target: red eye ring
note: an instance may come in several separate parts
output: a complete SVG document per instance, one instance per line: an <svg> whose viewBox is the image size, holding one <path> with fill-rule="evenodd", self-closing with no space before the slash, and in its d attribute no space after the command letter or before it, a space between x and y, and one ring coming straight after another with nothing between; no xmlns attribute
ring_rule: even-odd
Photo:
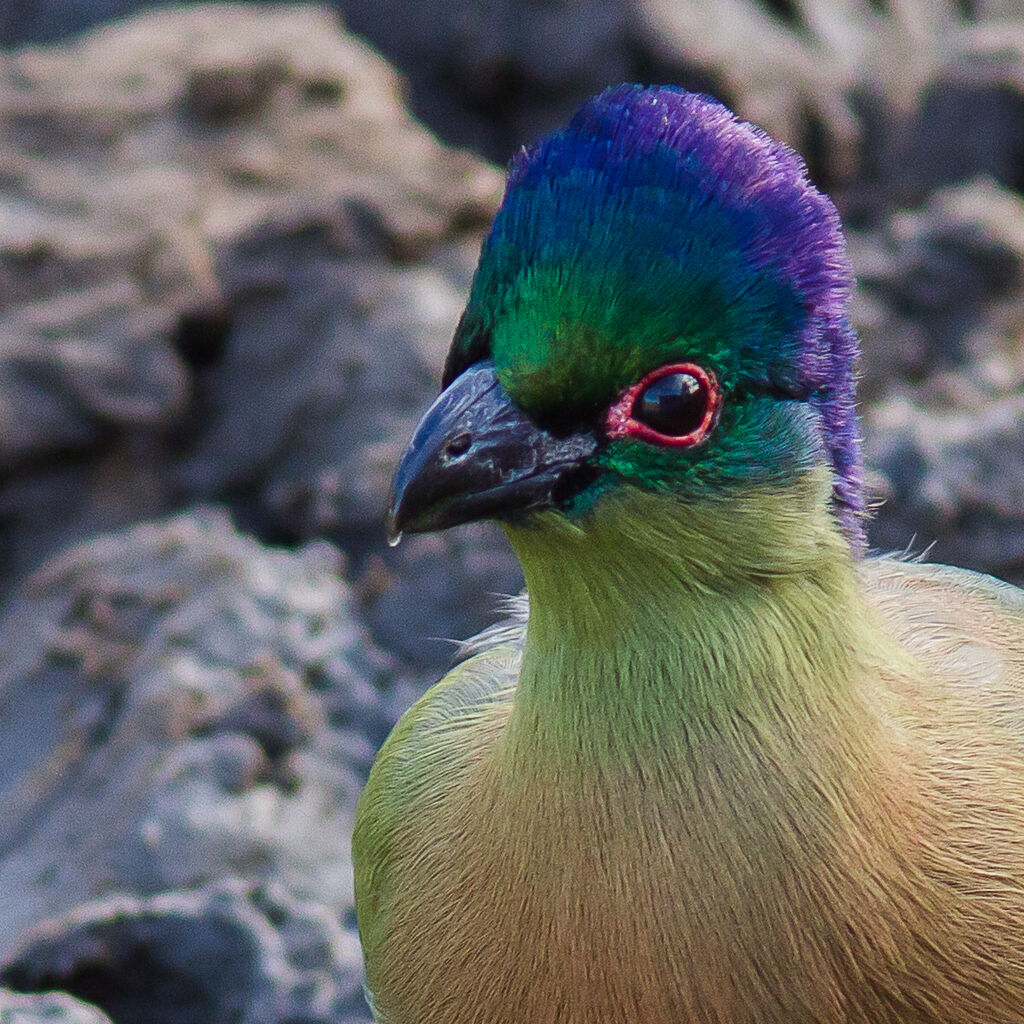
<svg viewBox="0 0 1024 1024"><path fill-rule="evenodd" d="M634 438L663 446L687 448L699 444L708 434L715 424L721 404L721 392L713 373L694 363L680 363L662 366L649 373L639 381L624 390L614 404L609 408L605 418L605 432L608 439ZM661 433L634 417L634 409L646 390L659 380L674 374L686 374L696 379L707 397L704 414L698 425L687 433L677 436Z"/></svg>

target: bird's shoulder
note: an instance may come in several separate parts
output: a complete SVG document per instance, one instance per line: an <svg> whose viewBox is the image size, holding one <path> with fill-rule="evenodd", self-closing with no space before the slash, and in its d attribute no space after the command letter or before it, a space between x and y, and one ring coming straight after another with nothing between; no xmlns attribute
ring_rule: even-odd
<svg viewBox="0 0 1024 1024"><path fill-rule="evenodd" d="M862 562L861 573L869 603L879 612L896 641L929 670L936 686L970 692L970 700L984 703L988 697L1005 708L1008 702L1024 709L1024 591L988 575L949 566L908 561L891 558L870 558Z"/></svg>
<svg viewBox="0 0 1024 1024"><path fill-rule="evenodd" d="M456 761L467 758L491 732L489 724L506 716L517 686L528 611L526 593L510 600L507 617L461 644L460 661L403 714L378 754L367 787L371 800L376 791L385 790L402 800L415 801L425 786L429 789L437 776L450 777Z"/></svg>
<svg viewBox="0 0 1024 1024"><path fill-rule="evenodd" d="M389 801L407 804L429 798L435 785L454 778L479 745L486 742L493 732L492 726L503 721L510 707L518 679L522 645L505 639L478 651L456 666L405 712L379 752L366 788L364 803L372 804L377 793L386 794Z"/></svg>
<svg viewBox="0 0 1024 1024"><path fill-rule="evenodd" d="M518 680L522 646L520 624L508 622L466 645L469 655L406 711L379 752L357 809L353 838L357 912L364 946L372 945L374 927L395 883L394 870L406 847L416 844L418 829L433 827L447 816L446 805L458 805L460 787L500 733L510 709Z"/></svg>

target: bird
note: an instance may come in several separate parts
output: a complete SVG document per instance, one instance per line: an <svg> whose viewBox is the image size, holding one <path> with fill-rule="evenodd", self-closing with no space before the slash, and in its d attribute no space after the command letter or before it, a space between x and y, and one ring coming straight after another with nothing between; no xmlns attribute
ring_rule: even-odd
<svg viewBox="0 0 1024 1024"><path fill-rule="evenodd" d="M353 842L356 911L372 1011L382 1024L1004 1024L1024 1021L1024 592L980 573L871 551L855 391L858 343L848 310L854 284L839 216L795 152L711 97L675 87L622 84L590 98L564 125L515 156L445 363L441 392L418 425L395 473L389 528L395 537L491 518L502 526L523 569L527 595L511 619L471 642L463 660L406 712L378 754L356 812Z"/></svg>

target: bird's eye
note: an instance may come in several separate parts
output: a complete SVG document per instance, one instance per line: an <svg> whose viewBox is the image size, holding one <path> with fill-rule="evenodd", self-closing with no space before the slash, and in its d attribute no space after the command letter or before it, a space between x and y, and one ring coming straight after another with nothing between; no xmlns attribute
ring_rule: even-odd
<svg viewBox="0 0 1024 1024"><path fill-rule="evenodd" d="M691 434L700 427L706 415L709 397L706 382L690 372L675 372L659 378L649 385L639 396L633 407L633 417L660 434L675 437Z"/></svg>
<svg viewBox="0 0 1024 1024"><path fill-rule="evenodd" d="M720 393L714 375L696 364L675 364L659 368L625 391L609 410L606 419L606 432L609 437L634 437L654 443L680 447L691 447L704 439L713 427L720 403Z"/></svg>

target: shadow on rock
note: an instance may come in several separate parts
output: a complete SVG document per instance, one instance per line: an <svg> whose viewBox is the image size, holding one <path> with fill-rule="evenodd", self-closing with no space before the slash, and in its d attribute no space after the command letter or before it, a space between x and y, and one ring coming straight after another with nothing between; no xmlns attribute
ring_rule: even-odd
<svg viewBox="0 0 1024 1024"><path fill-rule="evenodd" d="M104 1009L117 1024L344 1024L366 1020L358 943L321 908L294 900L285 893L230 884L193 892L165 894L148 899L117 897L82 906L63 918L46 922L29 934L0 975L1 981L22 990L61 989Z"/></svg>

